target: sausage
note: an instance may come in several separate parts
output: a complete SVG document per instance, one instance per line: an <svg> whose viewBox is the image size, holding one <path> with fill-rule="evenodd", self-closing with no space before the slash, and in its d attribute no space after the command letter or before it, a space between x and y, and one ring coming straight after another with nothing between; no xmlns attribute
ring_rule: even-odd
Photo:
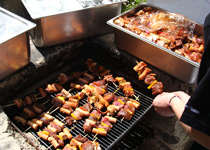
<svg viewBox="0 0 210 150"><path fill-rule="evenodd" d="M37 135L44 140L47 141L49 136L49 132L45 131L41 131L37 132Z"/></svg>
<svg viewBox="0 0 210 150"><path fill-rule="evenodd" d="M47 120L52 121L54 119L53 115L52 117L49 113L44 113L41 115L47 119Z"/></svg>
<svg viewBox="0 0 210 150"><path fill-rule="evenodd" d="M75 89L80 90L82 89L82 86L79 84L74 83L70 83L70 87Z"/></svg>
<svg viewBox="0 0 210 150"><path fill-rule="evenodd" d="M72 138L72 136L68 129L69 128L64 128L63 131L67 136L67 137L70 141Z"/></svg>
<svg viewBox="0 0 210 150"><path fill-rule="evenodd" d="M40 114L44 111L43 110L39 108L35 105L33 105L33 107L36 112L36 113Z"/></svg>
<svg viewBox="0 0 210 150"><path fill-rule="evenodd" d="M31 105L32 104L32 100L31 100L30 96L26 96L25 99L25 101L27 105Z"/></svg>
<svg viewBox="0 0 210 150"><path fill-rule="evenodd" d="M35 118L31 120L33 121L32 122L37 124L38 126L42 127L43 125L43 121L41 120L39 120Z"/></svg>
<svg viewBox="0 0 210 150"><path fill-rule="evenodd" d="M112 72L109 70L105 70L101 73L100 74L101 79L102 78L106 75L108 75Z"/></svg>
<svg viewBox="0 0 210 150"><path fill-rule="evenodd" d="M47 95L44 89L42 88L37 89L39 90L39 92L43 98L47 96Z"/></svg>
<svg viewBox="0 0 210 150"><path fill-rule="evenodd" d="M13 102L15 103L18 109L22 108L23 104L22 106L22 100L20 99L21 100L15 99Z"/></svg>
<svg viewBox="0 0 210 150"><path fill-rule="evenodd" d="M91 114L87 111L83 110L80 108L76 108L76 111L79 111L82 115L83 116L87 117Z"/></svg>
<svg viewBox="0 0 210 150"><path fill-rule="evenodd" d="M97 134L102 136L106 136L107 132L106 130L95 128L93 128L92 131L92 133Z"/></svg>
<svg viewBox="0 0 210 150"><path fill-rule="evenodd" d="M90 74L85 72L83 75L84 77L88 78L89 82L94 80L94 76L90 75Z"/></svg>
<svg viewBox="0 0 210 150"><path fill-rule="evenodd" d="M59 127L64 128L64 123L63 123L57 119L54 119L53 122L54 123L59 126Z"/></svg>
<svg viewBox="0 0 210 150"><path fill-rule="evenodd" d="M80 103L71 102L67 101L65 102L70 104L69 105L73 108L77 108L79 104Z"/></svg>
<svg viewBox="0 0 210 150"><path fill-rule="evenodd" d="M52 127L49 125L46 127L52 132L56 134L58 131L57 129Z"/></svg>
<svg viewBox="0 0 210 150"><path fill-rule="evenodd" d="M37 124L32 122L33 121L27 121L27 125L28 125L35 130L37 130L38 126Z"/></svg>
<svg viewBox="0 0 210 150"><path fill-rule="evenodd" d="M72 111L62 107L60 108L60 112L65 114L70 115Z"/></svg>
<svg viewBox="0 0 210 150"><path fill-rule="evenodd" d="M63 88L61 91L61 93L63 93L66 97L70 97L72 95L70 93Z"/></svg>
<svg viewBox="0 0 210 150"><path fill-rule="evenodd" d="M65 150L78 150L76 146L70 146L70 144L66 144L64 148L62 149Z"/></svg>
<svg viewBox="0 0 210 150"><path fill-rule="evenodd" d="M61 91L63 88L60 84L56 83L54 83L52 84L56 87L57 91Z"/></svg>
<svg viewBox="0 0 210 150"><path fill-rule="evenodd" d="M59 135L63 140L66 140L68 138L66 134L64 132L60 132Z"/></svg>
<svg viewBox="0 0 210 150"><path fill-rule="evenodd" d="M74 138L72 140L71 138L70 145L72 146L76 146L81 147L82 143L77 140Z"/></svg>
<svg viewBox="0 0 210 150"><path fill-rule="evenodd" d="M35 117L35 113L29 109L28 108L24 108L23 111L24 112L29 116L27 117L33 118L31 117Z"/></svg>
<svg viewBox="0 0 210 150"><path fill-rule="evenodd" d="M78 77L78 83L81 85L88 84L90 82L80 77L79 79Z"/></svg>
<svg viewBox="0 0 210 150"><path fill-rule="evenodd" d="M130 100L126 102L126 104L130 104L134 106L136 110L137 109L140 107L140 103L137 101L132 99L128 99Z"/></svg>
<svg viewBox="0 0 210 150"><path fill-rule="evenodd" d="M52 137L49 137L48 140L53 146L56 150L59 146L60 146L58 142Z"/></svg>
<svg viewBox="0 0 210 150"><path fill-rule="evenodd" d="M90 126L95 126L96 124L96 122L92 120L88 119L84 120L92 125Z"/></svg>
<svg viewBox="0 0 210 150"><path fill-rule="evenodd" d="M112 123L116 123L117 121L117 119L113 117L109 116L105 116L105 118L108 118L108 121Z"/></svg>
<svg viewBox="0 0 210 150"><path fill-rule="evenodd" d="M79 100L74 98L69 98L68 102L69 101L70 102L79 103Z"/></svg>
<svg viewBox="0 0 210 150"><path fill-rule="evenodd" d="M18 116L15 116L14 119L15 121L20 122L23 126L26 125L27 121L22 117Z"/></svg>

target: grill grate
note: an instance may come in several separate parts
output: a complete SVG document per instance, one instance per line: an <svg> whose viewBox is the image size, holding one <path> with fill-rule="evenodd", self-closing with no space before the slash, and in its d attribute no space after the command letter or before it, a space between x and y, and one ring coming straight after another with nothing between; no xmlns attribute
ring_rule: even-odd
<svg viewBox="0 0 210 150"><path fill-rule="evenodd" d="M135 88L135 85L132 84L133 87L136 94L134 95L139 96L141 106L139 109L135 111L135 113L130 121L124 121L126 120L121 121L118 117L117 123L112 125L114 126L113 127L110 132L108 132L106 137L97 136L97 140L100 144L101 148L104 150L108 150L113 148L115 144L117 144L126 134L128 137L128 132L135 126L146 112L151 108L152 100L151 98L137 90L136 90L138 87ZM21 124L17 123L13 119L15 115L19 114L19 110L14 106L15 107L4 108L5 112L14 124L23 132L29 127L22 126ZM83 118L85 119L79 121L71 126L65 126L70 129L75 126L75 127L71 132L72 136L74 137L80 134L83 136L87 135L86 134L83 130L83 125L86 118ZM59 120L63 120L67 116L61 113L57 110L51 114L53 116ZM51 144L41 139L38 139L42 145L43 145L47 148L53 150L54 148L49 146L51 145ZM129 141L125 140L124 142L123 139L120 143L123 145L125 150L127 146L127 149L131 148ZM44 101L51 100L55 95L54 93L46 98L44 98L38 102L42 103L46 102ZM116 87L109 85L108 84L108 91L113 93L116 89ZM38 132L33 130L34 129L30 129L26 132L29 132L37 138L38 138L36 132ZM134 134L129 134L130 138L137 137L141 139L143 139L143 137L138 133L134 133L138 135L134 137ZM89 134L86 137L93 142L95 134ZM85 99L80 100L80 106L84 105L87 101L87 97L83 98ZM53 107L52 106L50 102L50 101L45 104L47 110L48 110ZM120 90L118 90L115 94L118 96L124 96L124 93ZM72 91L71 94L74 95L79 91ZM67 139L64 144L69 143ZM68 90L68 86L64 87L64 88Z"/></svg>

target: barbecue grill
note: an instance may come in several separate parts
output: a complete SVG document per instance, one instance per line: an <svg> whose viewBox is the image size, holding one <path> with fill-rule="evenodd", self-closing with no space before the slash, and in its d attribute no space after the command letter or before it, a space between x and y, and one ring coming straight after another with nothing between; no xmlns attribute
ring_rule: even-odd
<svg viewBox="0 0 210 150"><path fill-rule="evenodd" d="M19 93L17 98L24 98L26 95L38 93L38 87L46 87L46 84L56 82L57 78L56 78L59 73L64 72L67 74L70 74L75 71L82 71L80 72L88 71L85 63L86 59L90 56L97 62L101 65L103 65L106 69L110 69L112 74L116 77L117 76L123 76L127 81L131 81L135 91L135 95L139 97L141 105L139 109L135 111L135 113L130 121L122 120L118 118L117 123L113 125L113 127L106 137L97 136L97 140L100 144L100 145L103 150L107 149L111 149L135 126L144 115L151 107L152 102L152 98L151 91L148 90L135 84L134 81L138 82L137 77L132 80L127 77L131 75L127 71L133 68L127 64L125 59L123 62L119 56L115 56L111 53L103 53L103 47L100 47L102 51L98 52L98 45L90 46L94 44L88 43L90 44L84 45L85 49L81 51L83 52L83 56L79 56L78 54L74 56L76 61L72 61L68 62L64 65L60 66L59 71L55 71L54 73L50 73L38 83L31 85L31 88L27 92ZM16 106L12 106L4 108L5 112L11 120L15 127L24 135L28 134L28 132L32 134L36 139L37 137L39 142L47 148L54 149L53 147L50 147L50 143L38 138L35 130L31 129L27 130L28 126L23 126L19 123L14 120L14 116L20 113ZM85 137L86 133L83 132L83 126L85 118L84 120L79 121L71 126L67 126L70 130L73 126L77 126L70 132L74 137L80 134ZM57 110L51 114L59 120L63 120L65 117L65 115L61 114L59 110ZM48 100L51 100L56 94L51 94L46 98L40 99L39 102L43 103ZM143 141L144 137L141 133L135 132L129 136L134 136L134 135ZM108 85L108 91L113 92L117 89L114 85ZM50 101L45 104L47 110L53 107ZM94 139L94 134L88 134L87 139L93 141ZM124 96L123 92L119 89L115 94L118 96ZM87 101L87 97L80 101L80 106L84 105ZM69 90L69 82L63 86L67 90ZM133 146L128 146L129 144L125 142L121 141L121 144L127 145L127 148ZM75 90L70 93L74 95L80 91ZM111 58L109 62L107 62L107 58ZM124 69L120 68L123 64ZM30 139L29 137L29 141L33 143ZM36 147L37 145L32 144ZM133 72L135 75L137 73ZM112 57L109 56L112 55Z"/></svg>

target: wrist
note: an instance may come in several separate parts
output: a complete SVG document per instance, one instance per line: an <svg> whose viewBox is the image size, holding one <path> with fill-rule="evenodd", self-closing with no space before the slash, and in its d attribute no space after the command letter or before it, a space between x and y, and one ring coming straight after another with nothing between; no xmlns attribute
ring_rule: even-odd
<svg viewBox="0 0 210 150"><path fill-rule="evenodd" d="M172 100L173 101L174 101L178 98L180 100L182 99L178 96L175 95L173 96L169 99L168 106L171 107Z"/></svg>

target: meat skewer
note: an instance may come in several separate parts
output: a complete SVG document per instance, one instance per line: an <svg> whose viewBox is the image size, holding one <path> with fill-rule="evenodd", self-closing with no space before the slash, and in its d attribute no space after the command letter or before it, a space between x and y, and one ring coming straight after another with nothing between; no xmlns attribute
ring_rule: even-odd
<svg viewBox="0 0 210 150"><path fill-rule="evenodd" d="M139 80L144 80L144 82L150 86L146 87L149 89L152 89L152 94L154 95L159 94L163 92L163 86L162 82L159 82L157 81L154 73L151 73L152 70L146 67L148 65L142 61L141 62L137 62L137 65L133 67L134 71L138 72L139 78L138 76Z"/></svg>

